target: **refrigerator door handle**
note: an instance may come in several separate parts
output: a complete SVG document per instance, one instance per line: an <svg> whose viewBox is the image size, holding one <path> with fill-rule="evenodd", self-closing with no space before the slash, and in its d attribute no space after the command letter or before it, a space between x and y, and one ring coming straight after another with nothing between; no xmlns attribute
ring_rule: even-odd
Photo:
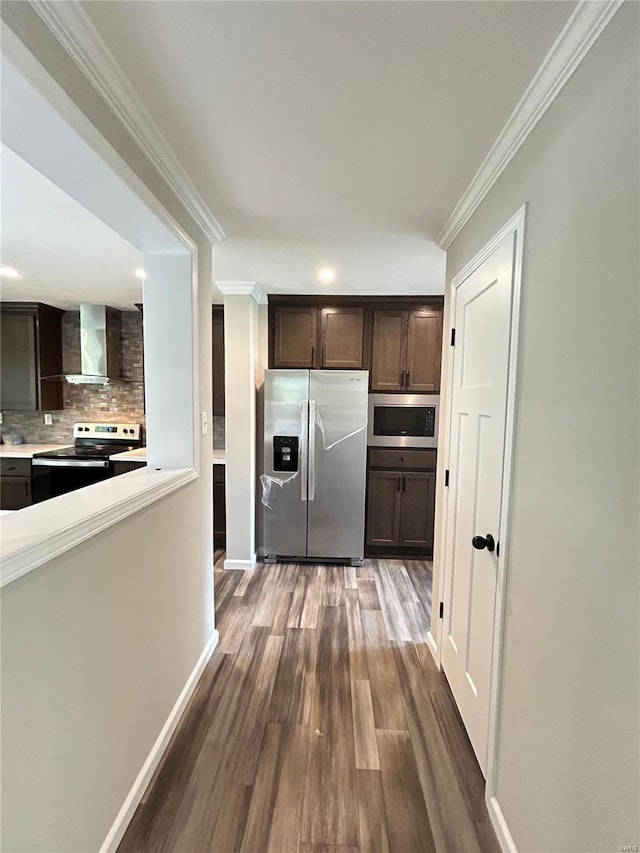
<svg viewBox="0 0 640 853"><path fill-rule="evenodd" d="M316 412L316 401L310 400L309 423L309 453L308 478L309 482L308 497L309 501L315 501L315 456Z"/></svg>
<svg viewBox="0 0 640 853"><path fill-rule="evenodd" d="M307 468L308 446L308 432L309 428L308 409L308 403L305 399L302 403L301 419L302 423L301 450L299 466L300 464L301 501L307 502Z"/></svg>

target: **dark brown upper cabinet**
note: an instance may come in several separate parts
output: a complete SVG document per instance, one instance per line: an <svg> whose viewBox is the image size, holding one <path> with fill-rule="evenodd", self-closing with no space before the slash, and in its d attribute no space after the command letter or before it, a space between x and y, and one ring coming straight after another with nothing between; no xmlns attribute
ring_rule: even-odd
<svg viewBox="0 0 640 853"><path fill-rule="evenodd" d="M442 333L442 312L428 309L410 311L408 315L407 364L406 390L415 393L439 393L440 383Z"/></svg>
<svg viewBox="0 0 640 853"><path fill-rule="evenodd" d="M212 358L213 380L213 414L225 416L225 351L224 328L224 310L222 306L215 306L213 310L212 325Z"/></svg>
<svg viewBox="0 0 640 853"><path fill-rule="evenodd" d="M406 337L407 311L399 310L375 310L374 314L373 345L371 379L371 387L373 391L382 392L400 391L405 389L404 381L406 374Z"/></svg>
<svg viewBox="0 0 640 853"><path fill-rule="evenodd" d="M332 307L321 309L321 356L320 367L327 369L361 369L363 365L364 308L356 307Z"/></svg>
<svg viewBox="0 0 640 853"><path fill-rule="evenodd" d="M412 310L374 310L371 390L375 392L389 392L402 391L416 393L438 393L440 386L441 340L442 334L442 312L438 309L423 308Z"/></svg>
<svg viewBox="0 0 640 853"><path fill-rule="evenodd" d="M310 306L279 306L274 309L273 350L273 368L314 368L317 348L317 308Z"/></svg>
<svg viewBox="0 0 640 853"><path fill-rule="evenodd" d="M0 374L1 389L0 396L0 409L12 411L58 410L63 409L62 316L64 312L56 308L38 303L1 303L0 308L1 361Z"/></svg>

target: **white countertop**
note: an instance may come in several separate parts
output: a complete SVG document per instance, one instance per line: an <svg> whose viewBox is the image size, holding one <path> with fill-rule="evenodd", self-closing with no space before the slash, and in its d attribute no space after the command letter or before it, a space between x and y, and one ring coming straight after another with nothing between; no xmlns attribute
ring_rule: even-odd
<svg viewBox="0 0 640 853"><path fill-rule="evenodd" d="M134 450L118 453L108 457L112 461L147 461L147 447L143 447ZM226 464L225 449L213 449L212 454L212 464Z"/></svg>
<svg viewBox="0 0 640 853"><path fill-rule="evenodd" d="M0 457L13 458L31 458L37 453L47 452L68 447L73 443L71 441L67 444L59 444L55 445L43 444L28 444L14 445L4 444L0 445Z"/></svg>
<svg viewBox="0 0 640 853"><path fill-rule="evenodd" d="M109 456L109 461L142 461L146 462L147 458L147 447L142 447L136 449L117 453Z"/></svg>

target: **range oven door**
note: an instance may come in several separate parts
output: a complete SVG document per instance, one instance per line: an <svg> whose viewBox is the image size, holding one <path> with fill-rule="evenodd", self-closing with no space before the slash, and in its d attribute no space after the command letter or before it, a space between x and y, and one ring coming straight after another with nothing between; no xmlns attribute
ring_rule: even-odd
<svg viewBox="0 0 640 853"><path fill-rule="evenodd" d="M34 468L34 475L37 469L38 476L46 476L48 480L48 496L55 497L109 478L111 474L111 468L108 460L89 459L85 460L50 459L36 457L31 461Z"/></svg>

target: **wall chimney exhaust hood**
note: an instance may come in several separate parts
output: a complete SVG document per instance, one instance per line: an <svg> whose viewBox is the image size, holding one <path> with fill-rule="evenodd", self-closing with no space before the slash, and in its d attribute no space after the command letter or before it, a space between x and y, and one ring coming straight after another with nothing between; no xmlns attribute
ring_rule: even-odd
<svg viewBox="0 0 640 853"><path fill-rule="evenodd" d="M103 305L83 304L80 307L81 374L65 374L66 381L73 384L86 384L107 385L110 380L122 379L122 329L121 312Z"/></svg>

